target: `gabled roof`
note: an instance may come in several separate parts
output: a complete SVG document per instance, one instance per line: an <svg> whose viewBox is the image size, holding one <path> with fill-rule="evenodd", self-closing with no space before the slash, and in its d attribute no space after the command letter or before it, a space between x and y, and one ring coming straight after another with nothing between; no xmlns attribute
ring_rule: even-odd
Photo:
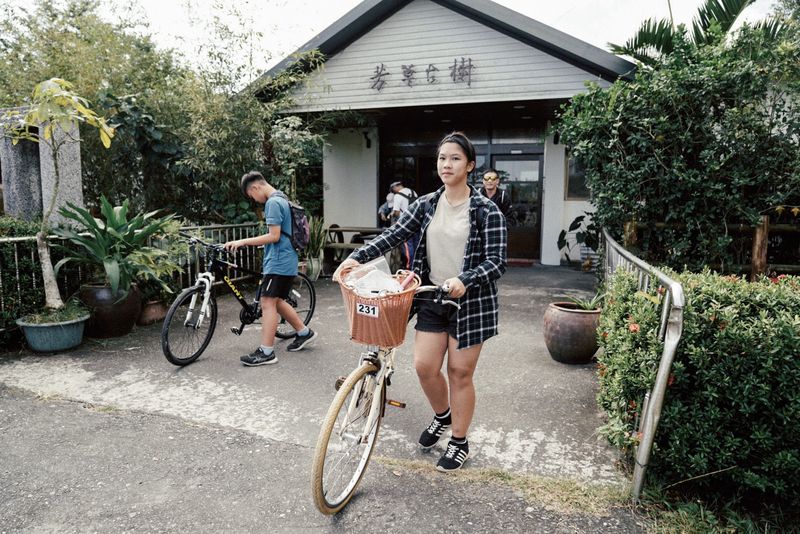
<svg viewBox="0 0 800 534"><path fill-rule="evenodd" d="M430 0L447 8L598 76L603 79L612 82L621 77L631 79L636 68L634 64L606 51L539 22L489 0ZM365 0L319 34L300 47L291 55L269 70L257 80L256 84L277 75L293 63L296 54L318 49L329 59L413 0Z"/></svg>

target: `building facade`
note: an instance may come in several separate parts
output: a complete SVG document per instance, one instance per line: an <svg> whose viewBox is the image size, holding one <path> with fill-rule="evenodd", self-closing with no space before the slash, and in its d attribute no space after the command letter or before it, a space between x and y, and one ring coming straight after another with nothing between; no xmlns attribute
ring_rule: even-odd
<svg viewBox="0 0 800 534"><path fill-rule="evenodd" d="M421 195L436 190L441 184L436 172L436 145L443 136L457 129L466 133L476 146L479 161L470 180L480 188L482 170L495 167L513 206L509 217L509 258L557 265L562 257L556 245L558 235L574 217L591 208L580 171L549 127L559 107L585 88L587 80L604 87L620 77L631 77L633 64L488 0L366 0L297 51L319 49L328 58L323 66L295 91L296 112L355 110L367 116L373 126L342 129L329 136L323 153L324 221L342 226L375 226L377 207L382 203L391 183L400 179ZM292 62L289 57L264 75L274 76Z"/></svg>

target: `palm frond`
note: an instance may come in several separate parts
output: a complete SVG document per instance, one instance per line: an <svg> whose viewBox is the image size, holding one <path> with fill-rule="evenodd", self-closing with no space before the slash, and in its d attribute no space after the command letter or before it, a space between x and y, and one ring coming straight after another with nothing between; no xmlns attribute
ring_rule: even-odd
<svg viewBox="0 0 800 534"><path fill-rule="evenodd" d="M765 36L771 40L775 40L782 36L786 29L786 25L782 19L776 17L772 17L757 22L752 26L757 30L764 32Z"/></svg>
<svg viewBox="0 0 800 534"><path fill-rule="evenodd" d="M713 38L713 34L709 32L710 28L714 25L718 25L722 34L726 34L744 10L756 0L706 0L704 5L699 8L697 15L693 20L692 25L692 36L693 42L697 45L707 44L711 42Z"/></svg>
<svg viewBox="0 0 800 534"><path fill-rule="evenodd" d="M641 25L634 36L623 45L609 43L609 48L614 54L630 56L643 63L652 65L660 56L671 54L674 47L673 43L674 31L670 21L665 19L646 19Z"/></svg>

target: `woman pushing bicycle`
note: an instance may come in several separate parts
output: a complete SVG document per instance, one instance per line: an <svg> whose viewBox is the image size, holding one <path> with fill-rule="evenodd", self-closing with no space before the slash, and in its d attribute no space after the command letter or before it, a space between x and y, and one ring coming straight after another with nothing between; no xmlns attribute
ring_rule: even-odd
<svg viewBox="0 0 800 534"><path fill-rule="evenodd" d="M452 427L451 438L436 467L440 472L460 469L469 455L467 435L475 407L473 376L484 341L498 333L498 306L496 280L505 272L507 237L504 217L496 205L468 184L468 175L476 166L475 148L462 132L453 132L442 139L437 149L437 168L443 187L420 198L405 211L397 222L378 237L354 252L337 269L334 279L344 270L379 257L418 234L422 237L413 262L413 270L421 277L422 283L449 286L449 296L458 299L460 310L436 302L419 299L415 302L417 318L414 352L414 365L422 388L434 412L433 420L421 434L419 444L425 451L434 446L448 428ZM447 354L447 380L441 371Z"/></svg>

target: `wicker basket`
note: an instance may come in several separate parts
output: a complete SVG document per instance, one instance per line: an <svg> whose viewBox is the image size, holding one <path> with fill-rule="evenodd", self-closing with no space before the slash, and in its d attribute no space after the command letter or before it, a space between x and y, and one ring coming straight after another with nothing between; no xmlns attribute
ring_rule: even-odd
<svg viewBox="0 0 800 534"><path fill-rule="evenodd" d="M377 297L366 297L358 295L351 289L340 283L340 287L345 305L352 340L363 344L384 347L398 347L404 342L409 313L416 288L420 285L420 278L415 274L412 283L402 292L389 294ZM398 273L393 276L400 282L408 275L407 271Z"/></svg>

